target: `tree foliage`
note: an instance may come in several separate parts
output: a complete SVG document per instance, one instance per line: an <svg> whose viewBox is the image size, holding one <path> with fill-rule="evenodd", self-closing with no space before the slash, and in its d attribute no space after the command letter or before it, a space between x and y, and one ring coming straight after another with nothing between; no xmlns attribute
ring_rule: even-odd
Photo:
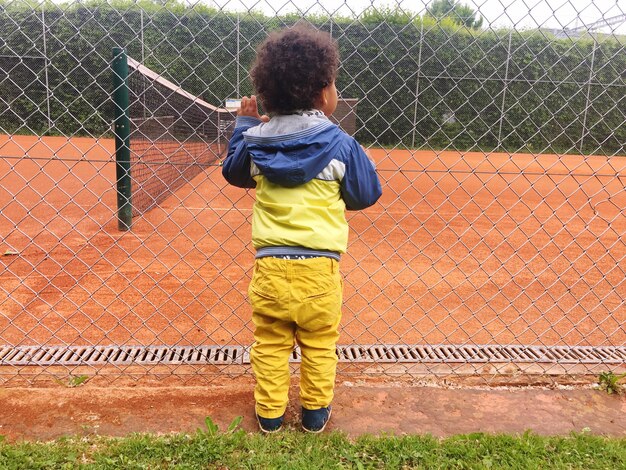
<svg viewBox="0 0 626 470"><path fill-rule="evenodd" d="M626 131L624 124L624 77L626 73L626 46L618 40L556 39L539 32L490 31L460 28L448 16L441 21L401 11L381 10L357 18L313 17L307 19L318 27L332 33L340 46L341 62L337 87L345 98L357 98L358 139L367 144L484 150L499 149L515 151L623 154ZM124 47L128 54L205 101L219 106L227 98L254 92L246 73L254 58L256 47L270 30L296 23L300 16L268 17L258 13L235 14L198 6L192 7L169 1L165 3L93 0L70 7L52 3L45 4L48 94L44 86L44 69L41 61L31 61L12 72L0 62L0 133L47 133L48 103L54 133L95 136L110 135L113 110L110 100L112 47ZM0 56L40 56L43 52L41 14L8 2L0 14L0 31L20 31L6 36L0 46Z"/></svg>
<svg viewBox="0 0 626 470"><path fill-rule="evenodd" d="M483 18L469 6L461 3L457 0L434 0L431 5L427 8L427 14L432 17L440 20L444 18L450 18L457 24L470 28L477 29L481 28L483 22Z"/></svg>

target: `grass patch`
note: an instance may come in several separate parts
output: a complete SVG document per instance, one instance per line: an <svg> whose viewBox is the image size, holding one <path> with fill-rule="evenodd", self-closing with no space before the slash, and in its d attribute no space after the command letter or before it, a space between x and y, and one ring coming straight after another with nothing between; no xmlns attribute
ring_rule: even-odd
<svg viewBox="0 0 626 470"><path fill-rule="evenodd" d="M599 375L598 383L600 389L605 391L609 394L622 394L624 391L624 385L619 382L623 382L626 377L626 373L621 374L617 375L610 371L604 372Z"/></svg>
<svg viewBox="0 0 626 470"><path fill-rule="evenodd" d="M460 435L441 440L430 436L365 436L352 440L338 432L316 435L287 431L268 436L232 429L226 432L208 432L200 430L194 434L174 434L162 436L137 434L122 438L98 437L72 437L44 443L9 443L0 440L0 468L5 469L167 469L171 468L198 469L266 469L392 469L396 468L435 469L488 469L495 468L518 469L540 468L561 469L621 469L626 459L626 438L605 438L584 433L560 437L544 437L529 433L519 436L478 434Z"/></svg>
<svg viewBox="0 0 626 470"><path fill-rule="evenodd" d="M86 383L90 379L87 375L74 376L70 374L66 380L56 379L55 380L58 384L70 388L75 388L80 386Z"/></svg>

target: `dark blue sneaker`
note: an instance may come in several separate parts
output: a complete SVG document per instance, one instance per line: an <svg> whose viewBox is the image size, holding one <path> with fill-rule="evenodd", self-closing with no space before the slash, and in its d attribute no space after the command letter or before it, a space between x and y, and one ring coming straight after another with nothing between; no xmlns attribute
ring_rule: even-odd
<svg viewBox="0 0 626 470"><path fill-rule="evenodd" d="M264 418L258 415L256 415L260 430L264 433L271 433L279 431L282 427L283 422L284 418L284 415L278 418Z"/></svg>
<svg viewBox="0 0 626 470"><path fill-rule="evenodd" d="M319 433L323 431L331 416L332 409L330 405L328 407L312 410L302 408L302 426L305 431L313 433Z"/></svg>

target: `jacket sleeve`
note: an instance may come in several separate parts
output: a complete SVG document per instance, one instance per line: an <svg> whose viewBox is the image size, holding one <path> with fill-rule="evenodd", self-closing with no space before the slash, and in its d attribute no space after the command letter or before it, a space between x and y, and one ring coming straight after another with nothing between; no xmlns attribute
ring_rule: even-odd
<svg viewBox="0 0 626 470"><path fill-rule="evenodd" d="M251 176L251 157L248 151L246 143L243 136L243 132L252 127L259 124L261 121L251 117L238 117L236 121L235 128L229 142L227 156L222 168L222 173L227 182L235 186L242 188L256 188L256 183Z"/></svg>
<svg viewBox="0 0 626 470"><path fill-rule="evenodd" d="M352 138L349 145L350 156L346 159L346 164L344 177L341 182L341 189L342 197L348 210L360 210L371 206L379 199L382 194L381 184L375 169L374 165L369 159L359 144Z"/></svg>

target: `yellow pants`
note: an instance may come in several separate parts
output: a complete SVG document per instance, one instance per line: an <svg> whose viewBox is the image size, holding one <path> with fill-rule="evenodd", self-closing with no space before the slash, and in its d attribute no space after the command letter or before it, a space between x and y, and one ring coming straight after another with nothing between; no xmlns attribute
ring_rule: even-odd
<svg viewBox="0 0 626 470"><path fill-rule="evenodd" d="M339 270L339 264L336 260L322 257L299 260L287 260L267 257L255 260L254 272L248 291L252 307L252 319L255 326L254 342L251 352L251 362L257 383L255 389L256 411L259 416L267 418L276 418L283 415L287 406L290 380L289 358L296 343L300 346L302 355L300 389L301 405L308 409L316 409L328 406L333 398L337 362L336 345L339 335L338 329L341 317L342 293L343 282Z"/></svg>

